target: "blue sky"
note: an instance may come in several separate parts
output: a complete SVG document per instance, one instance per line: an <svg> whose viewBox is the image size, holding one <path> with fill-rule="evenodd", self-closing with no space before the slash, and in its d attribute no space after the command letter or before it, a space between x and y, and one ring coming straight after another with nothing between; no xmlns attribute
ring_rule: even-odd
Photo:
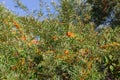
<svg viewBox="0 0 120 80"><path fill-rule="evenodd" d="M0 0L0 3L3 3L5 7L8 8L10 11L13 11L16 14L20 15L20 16L23 16L26 15L27 13L21 9L19 8L15 8L16 4L14 3L14 0ZM39 0L20 0L23 4L26 5L28 8L29 9L29 12L32 12L33 10L39 10L39 5L40 3L39 3ZM42 0L45 3L43 4L42 11L43 11L44 15L47 15L46 5L50 7L50 13L55 13L56 11L54 10L54 8L52 7L52 5L51 5L51 1L55 1L56 3L58 3L58 0ZM45 4L46 3L46 4Z"/></svg>

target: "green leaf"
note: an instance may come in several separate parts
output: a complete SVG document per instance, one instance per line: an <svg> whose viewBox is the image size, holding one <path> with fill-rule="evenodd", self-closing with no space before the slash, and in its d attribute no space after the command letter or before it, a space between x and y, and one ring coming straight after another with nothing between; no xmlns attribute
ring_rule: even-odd
<svg viewBox="0 0 120 80"><path fill-rule="evenodd" d="M111 55L109 55L109 59L112 60L113 58L113 56Z"/></svg>
<svg viewBox="0 0 120 80"><path fill-rule="evenodd" d="M110 70L113 71L114 69L114 68L111 64L110 66Z"/></svg>
<svg viewBox="0 0 120 80"><path fill-rule="evenodd" d="M109 63L109 59L105 56L105 62L108 63Z"/></svg>

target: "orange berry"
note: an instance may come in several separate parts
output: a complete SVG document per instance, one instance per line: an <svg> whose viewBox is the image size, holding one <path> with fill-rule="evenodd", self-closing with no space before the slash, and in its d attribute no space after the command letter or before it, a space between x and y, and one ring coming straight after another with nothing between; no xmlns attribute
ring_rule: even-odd
<svg viewBox="0 0 120 80"><path fill-rule="evenodd" d="M20 38L24 41L27 40L26 36L25 35Z"/></svg>
<svg viewBox="0 0 120 80"><path fill-rule="evenodd" d="M69 51L67 50L65 50L64 54L68 55Z"/></svg>
<svg viewBox="0 0 120 80"><path fill-rule="evenodd" d="M69 37L74 37L75 36L74 33L70 32L69 33L68 31L66 35Z"/></svg>
<svg viewBox="0 0 120 80"><path fill-rule="evenodd" d="M106 44L102 46L100 46L100 48L105 49L109 47L109 46L110 45Z"/></svg>
<svg viewBox="0 0 120 80"><path fill-rule="evenodd" d="M20 28L20 26L17 22L13 21L14 26L16 26L16 28Z"/></svg>
<svg viewBox="0 0 120 80"><path fill-rule="evenodd" d="M57 40L57 37L55 36L51 37L54 39L52 40Z"/></svg>

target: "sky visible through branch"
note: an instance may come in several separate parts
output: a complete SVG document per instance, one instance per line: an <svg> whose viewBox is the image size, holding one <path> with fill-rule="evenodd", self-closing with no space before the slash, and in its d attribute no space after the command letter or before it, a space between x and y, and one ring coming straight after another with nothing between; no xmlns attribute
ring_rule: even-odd
<svg viewBox="0 0 120 80"><path fill-rule="evenodd" d="M28 10L28 12L26 12L23 10L17 7L14 6L16 6L16 2L15 4L14 0L0 0L0 4L1 3L8 9L18 15L23 16L28 15L28 13L30 13L35 12L40 10L40 6L38 5L42 4L38 1L42 1L43 2L42 6L43 4L42 9L42 11L44 15L42 15L44 16L39 19L43 20L48 17L45 17L48 15L47 8L50 8L50 13L53 14L57 14L57 12L53 9L55 8L51 5L51 1L52 3L53 1L57 4L59 5L59 1L58 3L59 0L20 0L22 3L23 4L26 6L27 6ZM102 27L104 27L106 25L110 25L111 20L114 18L114 11L112 11L108 17L107 20L103 22ZM80 1L85 3L87 1L85 0ZM35 18L37 14L33 14L33 15ZM100 27L101 29L101 24ZM98 27L99 29L99 26Z"/></svg>
<svg viewBox="0 0 120 80"><path fill-rule="evenodd" d="M16 14L21 16L28 15L28 13L31 13L39 10L40 8L39 4L40 6L40 1L39 3L40 0L20 0L22 3L23 4L26 6L27 6L28 10L28 12L26 12L23 10L17 7L16 6L16 2L15 4L14 0L0 0L0 4L1 3L8 9ZM55 12L53 5L52 7L51 2L53 1L58 4L58 0L41 0L42 1L43 1L42 11L44 14L45 17L48 13L46 7L49 7L50 9L50 13L52 14L56 14L56 10ZM36 15L35 13L34 16Z"/></svg>

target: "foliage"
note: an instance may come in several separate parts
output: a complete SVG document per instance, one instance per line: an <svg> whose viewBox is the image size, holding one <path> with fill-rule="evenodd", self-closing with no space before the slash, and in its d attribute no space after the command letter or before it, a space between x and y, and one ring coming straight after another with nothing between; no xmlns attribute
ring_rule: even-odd
<svg viewBox="0 0 120 80"><path fill-rule="evenodd" d="M120 1L118 0L96 0L98 1L94 0L60 0L59 3L60 1L60 6L58 6L53 0L52 3L53 6L56 12L57 10L59 13L59 15L57 15L49 13L50 12L50 8L48 8L49 6L42 2L44 1L40 0L40 10L37 11L37 16L38 18L42 16L43 16L42 7L43 9L43 4L45 4L44 7L45 5L48 12L48 15L46 16L54 18L53 17L58 17L60 21L66 24L67 26L69 23L70 22L74 22L76 24L80 20L85 24L90 22L94 22L95 26L96 27L97 27L101 24L107 25L105 24L110 24L113 29L115 26L119 26L120 24L120 15L119 17L120 11L119 7L120 5ZM15 3L16 1L17 6L26 11L28 10L26 6L22 4L20 0L14 0ZM34 10L33 13L34 15Z"/></svg>
<svg viewBox="0 0 120 80"><path fill-rule="evenodd" d="M100 33L98 33L94 31L94 26L90 23L83 24L80 19L79 22L75 24L74 23L70 21L67 26L63 23L56 19L57 20L51 20L45 19L47 20L41 21L37 20L30 16L31 17L20 17L15 15L10 12L7 11L4 7L0 6L0 39L0 80L107 80L109 79L118 80L120 79L119 75L120 73L120 61L119 57L120 47L120 28L118 27L113 30L113 29L109 28L105 29Z"/></svg>
<svg viewBox="0 0 120 80"><path fill-rule="evenodd" d="M61 20L66 23L72 22L76 23L79 22L80 19L82 23L83 22L85 24L89 22L90 22L91 17L90 13L91 15L91 5L89 4L85 4L85 2L81 0L61 0L61 8L60 6L61 10L58 12L60 12L59 17L60 15L60 20Z"/></svg>
<svg viewBox="0 0 120 80"><path fill-rule="evenodd" d="M107 19L108 17L112 19L113 20L109 22L112 23L114 25L120 25L119 22L120 22L119 18L120 18L118 15L120 12L119 10L120 2L119 0L110 0L112 1L108 0L87 0L87 2L91 4L92 6L93 4L92 9L92 14L91 15L94 20L94 21L96 24L97 25L103 24ZM113 16L115 17L112 17Z"/></svg>
<svg viewBox="0 0 120 80"><path fill-rule="evenodd" d="M78 19L79 17L81 21L85 24L91 22L91 21L94 22L95 26L96 27L97 27L101 24L110 24L112 28L113 27L114 27L118 25L119 27L120 23L119 25L120 21L120 15L119 17L120 12L119 9L120 11L119 5L120 7L120 1L118 0L110 0L112 1L108 0L61 0L61 4L60 19L62 18L64 23L65 20L67 22L72 21L79 22Z"/></svg>

